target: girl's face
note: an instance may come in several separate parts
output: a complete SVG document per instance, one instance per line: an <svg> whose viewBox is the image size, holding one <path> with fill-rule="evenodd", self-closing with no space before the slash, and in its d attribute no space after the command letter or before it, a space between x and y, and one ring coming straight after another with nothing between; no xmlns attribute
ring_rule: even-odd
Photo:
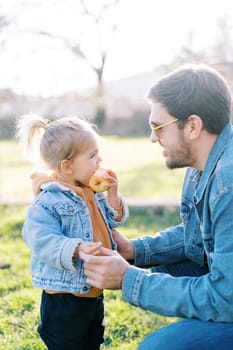
<svg viewBox="0 0 233 350"><path fill-rule="evenodd" d="M81 184L89 186L89 180L97 168L99 168L102 159L99 155L98 142L94 135L90 134L90 138L86 148L83 152L75 156L70 162L69 182L74 185Z"/></svg>

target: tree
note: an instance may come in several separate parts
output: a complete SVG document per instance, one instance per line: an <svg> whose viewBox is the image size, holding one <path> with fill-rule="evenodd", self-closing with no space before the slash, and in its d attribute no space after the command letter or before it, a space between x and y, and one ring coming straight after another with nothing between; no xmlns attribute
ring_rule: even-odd
<svg viewBox="0 0 233 350"><path fill-rule="evenodd" d="M229 64L229 63L233 64L233 58L232 37L232 33L233 25L229 16L228 15L224 15L224 16L218 18L217 24L218 26L218 34L217 39L214 45L213 46L212 55L215 61L219 63L225 63Z"/></svg>
<svg viewBox="0 0 233 350"><path fill-rule="evenodd" d="M195 47L196 34L195 30L191 30L188 35L186 41L183 45L179 50L172 63L174 65L192 62L192 63L207 62L214 65L233 64L232 34L233 25L229 16L225 15L217 19L216 33L216 37L215 41L211 44L207 46L203 47Z"/></svg>
<svg viewBox="0 0 233 350"><path fill-rule="evenodd" d="M88 18L93 20L97 29L97 33L99 44L99 64L97 65L92 64L88 57L82 49L80 45L77 46L77 51L73 46L72 50L82 57L83 59L87 61L90 67L95 73L97 77L97 89L96 93L97 101L97 111L95 119L96 124L100 126L104 124L106 117L104 102L104 95L103 76L105 65L106 60L108 52L110 41L106 44L108 45L104 47L102 41L102 37L100 29L101 24L104 18L106 12L116 6L119 2L119 0L114 0L109 3L103 3L100 7L98 12L96 13L89 9L85 1L81 0L81 4L85 14ZM117 24L113 22L110 31L110 40L111 40L117 28Z"/></svg>
<svg viewBox="0 0 233 350"><path fill-rule="evenodd" d="M203 48L199 48L195 47L195 39L196 33L193 29L188 35L188 39L181 48L169 66L168 69L176 67L181 64L188 63L205 63L209 64L213 66L221 72L226 79L232 92L233 92L233 47L232 49L233 24L231 19L229 15L225 15L217 18L216 33L216 37L214 42L208 46L206 46Z"/></svg>
<svg viewBox="0 0 233 350"><path fill-rule="evenodd" d="M186 42L182 45L178 52L174 57L173 62L172 60L171 66L176 66L181 65L187 63L197 63L202 62L206 58L208 50L202 48L197 49L195 46L196 33L194 29L193 29L188 33Z"/></svg>
<svg viewBox="0 0 233 350"><path fill-rule="evenodd" d="M85 62L94 74L96 78L96 87L94 95L96 103L96 108L95 123L101 127L104 123L106 119L106 113L104 99L105 94L103 76L105 68L106 60L112 40L117 29L117 25L116 21L112 20L113 13L120 1L121 0L102 0L97 4L87 0L79 0L79 4L81 8L81 11L79 16L80 24L75 42L66 37L61 36L47 31L41 30L36 33L42 36L46 36L52 39L57 39L61 40L66 48L70 49L72 53ZM95 47L95 52L90 51L90 46Z"/></svg>

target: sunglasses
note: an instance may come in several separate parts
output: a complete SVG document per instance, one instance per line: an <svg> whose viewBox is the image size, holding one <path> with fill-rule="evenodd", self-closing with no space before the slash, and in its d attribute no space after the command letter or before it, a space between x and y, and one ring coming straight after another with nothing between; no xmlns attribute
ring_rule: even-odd
<svg viewBox="0 0 233 350"><path fill-rule="evenodd" d="M173 123L178 121L177 117L176 119L171 119L173 120L168 121L157 126L150 125L152 131L156 133L158 131L159 131L164 128L164 127L169 125Z"/></svg>

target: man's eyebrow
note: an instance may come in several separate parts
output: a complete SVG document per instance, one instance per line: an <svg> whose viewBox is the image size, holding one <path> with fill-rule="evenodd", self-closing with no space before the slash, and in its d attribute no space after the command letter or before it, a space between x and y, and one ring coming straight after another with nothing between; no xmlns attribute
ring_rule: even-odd
<svg viewBox="0 0 233 350"><path fill-rule="evenodd" d="M161 123L154 121L150 121L149 124L152 125L156 125L156 126L161 124Z"/></svg>

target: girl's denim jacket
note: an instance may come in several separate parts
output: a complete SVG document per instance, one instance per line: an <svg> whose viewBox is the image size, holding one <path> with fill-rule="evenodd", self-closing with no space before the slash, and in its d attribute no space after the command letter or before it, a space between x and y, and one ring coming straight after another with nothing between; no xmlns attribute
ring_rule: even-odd
<svg viewBox="0 0 233 350"><path fill-rule="evenodd" d="M83 263L80 258L73 262L72 257L75 249L79 243L84 242L93 241L93 231L88 209L82 198L77 195L74 191L56 182L52 182L43 185L41 193L35 198L28 210L22 233L25 241L29 247L31 252L31 259L32 279L33 285L43 289L63 291L85 294L89 292L90 287L86 282L86 277L83 270ZM128 208L123 198L121 198L123 206L123 216L121 221L116 221L117 211L110 207L104 194L102 193L95 193L95 198L97 205L106 224L112 244L113 249L117 249L110 230L124 223L128 215Z"/></svg>
<svg viewBox="0 0 233 350"><path fill-rule="evenodd" d="M208 321L233 322L233 132L230 122L218 137L210 152L203 174L192 168L187 169L183 185L180 214L182 220L181 224L163 231L152 237L148 236L133 240L135 255L135 265L143 266L181 262L188 259L202 266L206 260L210 272L199 277L182 276L176 277L161 273L152 273L134 266L130 267L125 274L123 282L123 298L133 304L162 315L190 318L195 318Z"/></svg>

